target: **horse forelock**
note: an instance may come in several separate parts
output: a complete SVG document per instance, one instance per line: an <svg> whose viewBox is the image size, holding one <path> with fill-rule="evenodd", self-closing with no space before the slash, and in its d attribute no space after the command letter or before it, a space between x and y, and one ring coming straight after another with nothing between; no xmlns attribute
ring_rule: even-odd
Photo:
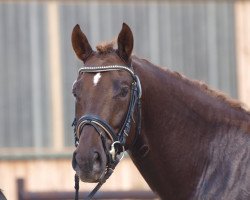
<svg viewBox="0 0 250 200"><path fill-rule="evenodd" d="M116 43L116 39L111 40L113 41L107 41L99 43L96 47L97 51L101 54L104 54L109 53L114 51L115 49L114 50Z"/></svg>

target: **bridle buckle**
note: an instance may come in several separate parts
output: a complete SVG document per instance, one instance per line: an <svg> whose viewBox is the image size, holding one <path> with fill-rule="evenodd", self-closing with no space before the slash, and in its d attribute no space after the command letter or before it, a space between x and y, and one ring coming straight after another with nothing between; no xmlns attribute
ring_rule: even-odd
<svg viewBox="0 0 250 200"><path fill-rule="evenodd" d="M119 161L121 161L123 159L125 151L125 149L124 145L121 144L120 141L116 141L112 143L111 148L109 152L111 155L113 161L115 161L118 155L121 154L122 154L120 158L119 157Z"/></svg>

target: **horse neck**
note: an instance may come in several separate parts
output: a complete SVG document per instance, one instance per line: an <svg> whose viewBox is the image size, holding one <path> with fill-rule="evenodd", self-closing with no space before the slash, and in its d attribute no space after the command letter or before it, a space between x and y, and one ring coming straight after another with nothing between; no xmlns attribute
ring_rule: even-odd
<svg viewBox="0 0 250 200"><path fill-rule="evenodd" d="M161 69L144 60L134 57L133 61L133 65L137 74L139 75L142 85L143 94L142 99L142 132L135 146L130 152L131 157L137 167L151 188L157 192L162 198L169 197L180 199L190 197L196 186L208 159L209 154L208 150L210 141L214 139L214 126L210 123L215 123L223 117L218 116L218 119L213 121L214 117L214 113L218 112L223 116L228 113L234 118L238 120L242 119L248 121L250 118L248 114L243 115L240 109L238 110L208 94L203 91L196 85L184 79L176 73ZM180 194L179 198L175 195Z"/></svg>
<svg viewBox="0 0 250 200"><path fill-rule="evenodd" d="M240 127L250 123L250 113L243 109L241 104L239 102L230 99L220 93L210 89L203 83L189 80L176 72L172 72L169 70L164 70L156 66L145 60L134 57L133 64L141 80L143 93L142 100L144 128L146 132L152 128L155 130L163 128L164 130L168 126L174 128L175 126L180 127L178 123L183 122L182 126L185 127L190 125L194 120L195 122L194 127L199 127L199 123L204 124L228 123ZM185 136L189 137L190 133Z"/></svg>

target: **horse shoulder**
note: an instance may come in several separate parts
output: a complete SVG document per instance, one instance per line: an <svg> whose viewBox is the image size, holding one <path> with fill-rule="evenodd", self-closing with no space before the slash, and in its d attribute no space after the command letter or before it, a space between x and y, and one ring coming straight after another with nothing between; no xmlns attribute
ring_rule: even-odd
<svg viewBox="0 0 250 200"><path fill-rule="evenodd" d="M219 132L210 146L210 157L199 181L194 199L209 199L220 200L218 199L232 200L236 199L243 200L250 200L250 136L249 132L245 132L237 127L233 126L228 128L224 126L219 128ZM227 133L223 132L227 131Z"/></svg>

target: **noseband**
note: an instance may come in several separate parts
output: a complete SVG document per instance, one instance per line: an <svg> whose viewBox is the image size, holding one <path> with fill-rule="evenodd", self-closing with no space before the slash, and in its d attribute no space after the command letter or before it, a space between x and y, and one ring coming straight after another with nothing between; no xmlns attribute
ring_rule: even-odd
<svg viewBox="0 0 250 200"><path fill-rule="evenodd" d="M114 71L125 70L131 75L132 79L130 99L129 106L126 116L125 120L118 133L115 133L114 129L104 120L97 116L91 115L84 115L77 120L75 118L72 125L74 128L75 146L77 147L79 143L79 139L82 131L85 125L91 125L96 131L100 136L107 159L106 171L105 172L100 179L97 185L88 196L87 199L92 199L95 193L99 190L102 185L110 176L114 170L116 166L122 158L125 150L126 140L129 135L131 127L131 124L136 105L137 105L136 131L133 143L134 144L137 137L140 133L141 129L141 99L142 93L140 81L138 77L131 68L125 66L113 65L111 66L104 66L84 67L79 69L79 74L83 72L93 73ZM79 177L75 174L75 190L76 188L75 200L79 199L78 198L79 182ZM106 134L112 142L111 148L109 151L106 146ZM122 154L119 159L118 155Z"/></svg>

